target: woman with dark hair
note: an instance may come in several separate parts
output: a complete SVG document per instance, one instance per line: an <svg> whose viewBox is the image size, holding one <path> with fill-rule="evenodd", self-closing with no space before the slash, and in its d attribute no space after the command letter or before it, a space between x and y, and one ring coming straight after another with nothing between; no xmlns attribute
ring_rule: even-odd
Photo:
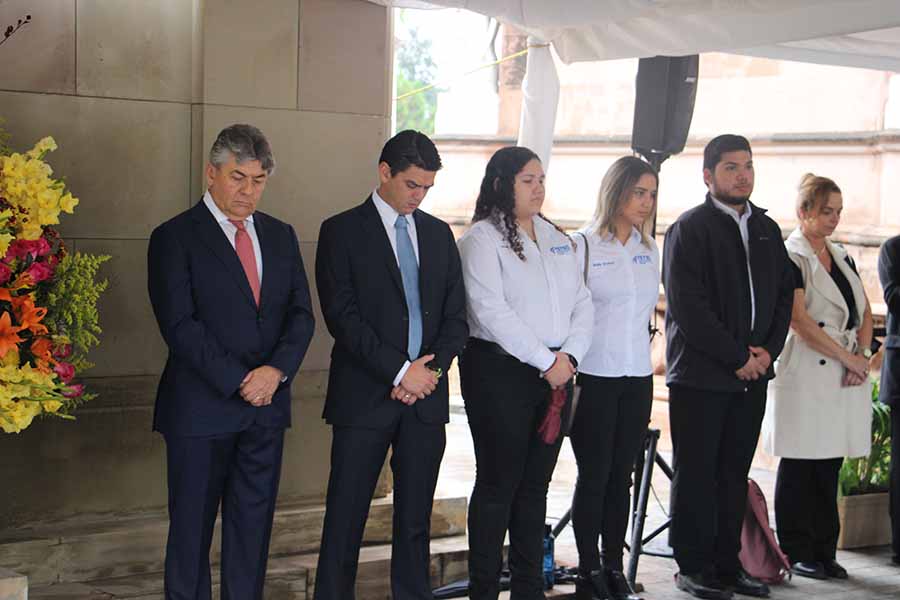
<svg viewBox="0 0 900 600"><path fill-rule="evenodd" d="M792 563L793 574L818 579L832 578L847 579L847 572L835 559L840 526L837 505L838 476L844 457L868 456L871 442L871 385L868 377L873 325L871 309L859 274L844 248L828 240L840 222L843 205L841 190L831 179L807 173L800 181L796 210L800 225L785 242L797 279L791 318L791 329L775 369L776 377L770 385L763 427L763 445L768 453L780 457L775 488L775 517L780 546Z"/></svg>
<svg viewBox="0 0 900 600"><path fill-rule="evenodd" d="M459 241L467 299L470 339L460 361L461 385L476 455L476 480L470 503L468 520L470 599L494 600L498 597L503 545L507 529L510 537L509 559L511 600L543 599L542 553L547 491L561 445L559 426L575 370L589 345L594 311L575 256L574 241L540 213L544 198L544 173L539 158L528 148L509 147L498 150L488 163L477 200L472 226Z"/></svg>
<svg viewBox="0 0 900 600"><path fill-rule="evenodd" d="M616 160L602 179L593 220L574 238L579 241L577 255L594 303L593 343L579 366L577 381L582 390L570 437L578 467L578 478L572 508L572 519L579 556L579 574L576 599L609 598L613 600L637 600L623 572L623 546L627 525L631 472L649 422L652 400L652 368L650 350L649 322L659 296L659 252L650 232L659 181L655 168L639 158L628 156ZM597 548L601 536L603 553Z"/></svg>

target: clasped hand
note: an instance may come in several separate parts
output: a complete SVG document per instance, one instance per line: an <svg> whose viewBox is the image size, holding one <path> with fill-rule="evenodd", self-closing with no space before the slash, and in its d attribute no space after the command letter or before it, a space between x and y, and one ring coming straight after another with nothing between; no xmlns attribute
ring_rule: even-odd
<svg viewBox="0 0 900 600"><path fill-rule="evenodd" d="M410 405L432 393L436 388L438 381L438 376L431 370L425 366L429 362L435 357L432 353L421 357L411 363L400 383L391 390L391 399L402 401L405 404Z"/></svg>
<svg viewBox="0 0 900 600"><path fill-rule="evenodd" d="M859 354L849 354L842 363L845 367L845 372L842 379L842 383L843 387L861 385L867 379L869 370L869 359Z"/></svg>
<svg viewBox="0 0 900 600"><path fill-rule="evenodd" d="M749 346L750 355L744 366L735 371L736 376L743 381L754 381L765 376L771 363L771 357L766 349L762 347Z"/></svg>
<svg viewBox="0 0 900 600"><path fill-rule="evenodd" d="M543 378L548 382L552 389L556 389L565 385L575 374L575 369L567 354L560 351L555 352L556 359L550 368L542 374Z"/></svg>
<svg viewBox="0 0 900 600"><path fill-rule="evenodd" d="M281 382L283 374L280 370L274 367L264 365L249 371L239 386L239 390L242 397L245 401L256 407L265 406L271 404L273 396Z"/></svg>

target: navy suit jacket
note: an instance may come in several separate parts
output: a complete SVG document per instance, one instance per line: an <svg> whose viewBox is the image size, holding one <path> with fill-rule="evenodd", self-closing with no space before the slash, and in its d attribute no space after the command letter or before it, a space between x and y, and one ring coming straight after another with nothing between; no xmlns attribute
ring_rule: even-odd
<svg viewBox="0 0 900 600"><path fill-rule="evenodd" d="M390 398L393 380L407 359L408 329L408 312L397 260L373 200L370 196L363 204L327 219L321 226L316 259L316 280L321 307L329 331L334 338L324 416L329 424L368 427L388 426L405 405ZM413 405L420 420L427 423L446 423L449 419L447 372L454 357L460 353L467 340L466 303L459 255L452 232L446 223L420 210L413 212L419 247L419 282L423 327L421 356L433 353L444 374L433 393Z"/></svg>
<svg viewBox="0 0 900 600"><path fill-rule="evenodd" d="M895 407L900 406L900 361L900 236L896 236L887 240L881 248L878 261L878 272L884 295L884 299L887 306L887 319L880 387L880 400L884 403Z"/></svg>
<svg viewBox="0 0 900 600"><path fill-rule="evenodd" d="M260 305L258 310L245 274L235 250L203 201L156 228L151 235L148 254L148 288L153 309L169 354L158 388L153 427L166 435L203 436L241 431L254 424L280 429L290 426L290 386L306 352L315 328L309 291L296 234L291 226L259 211L254 213L254 225L260 244L263 264ZM288 377L278 388L270 405L255 408L240 397L239 385L249 371L264 364L277 367Z"/></svg>

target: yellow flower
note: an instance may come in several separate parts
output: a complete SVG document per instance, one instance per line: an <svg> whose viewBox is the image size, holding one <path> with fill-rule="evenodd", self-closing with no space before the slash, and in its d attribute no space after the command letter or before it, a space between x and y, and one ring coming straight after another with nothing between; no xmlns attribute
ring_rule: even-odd
<svg viewBox="0 0 900 600"><path fill-rule="evenodd" d="M56 150L58 147L55 141L52 137L48 136L42 139L35 145L33 149L27 152L27 156L34 158L40 158L47 152Z"/></svg>
<svg viewBox="0 0 900 600"><path fill-rule="evenodd" d="M79 204L79 200L71 195L71 193L67 193L63 195L59 202L60 208L65 212L71 214L74 212L74 208Z"/></svg>
<svg viewBox="0 0 900 600"><path fill-rule="evenodd" d="M44 411L51 414L56 414L63 405L62 402L55 400L46 400L41 403Z"/></svg>
<svg viewBox="0 0 900 600"><path fill-rule="evenodd" d="M0 256L5 256L11 242L15 239L13 235L6 233L0 233Z"/></svg>
<svg viewBox="0 0 900 600"><path fill-rule="evenodd" d="M0 365L5 367L10 366L18 367L20 359L18 348L10 348L2 358L0 358Z"/></svg>

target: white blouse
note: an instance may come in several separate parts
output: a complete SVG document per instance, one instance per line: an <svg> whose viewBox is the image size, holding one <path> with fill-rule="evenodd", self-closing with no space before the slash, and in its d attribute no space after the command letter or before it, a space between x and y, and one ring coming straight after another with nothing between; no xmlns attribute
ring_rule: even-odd
<svg viewBox="0 0 900 600"><path fill-rule="evenodd" d="M588 284L594 304L593 342L577 370L590 375L608 377L630 376L635 377L652 375L652 368L648 325L659 296L660 268L659 252L654 240L650 239L650 247L645 246L637 229L633 229L631 235L624 245L609 233L602 238L594 233L586 234L589 246ZM578 244L576 255L583 274L585 245L583 236L577 234L572 237Z"/></svg>
<svg viewBox="0 0 900 600"><path fill-rule="evenodd" d="M534 222L537 244L520 228L519 233L526 261L521 260L510 247L502 233L487 219L474 223L458 242L467 297L468 321L471 336L496 343L521 361L546 372L556 359L550 347L558 347L581 362L589 346L593 319L593 305L570 239L551 224L536 216Z"/></svg>

